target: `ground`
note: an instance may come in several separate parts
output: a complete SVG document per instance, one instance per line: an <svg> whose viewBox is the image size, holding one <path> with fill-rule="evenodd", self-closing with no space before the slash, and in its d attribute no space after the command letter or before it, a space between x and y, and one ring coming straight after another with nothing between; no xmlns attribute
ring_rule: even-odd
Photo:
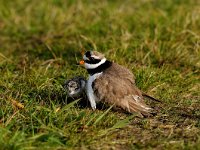
<svg viewBox="0 0 200 150"><path fill-rule="evenodd" d="M0 0L0 149L10 149L14 150L23 149L147 149L200 149L200 49L200 2L196 0L158 0L96 1L50 0L42 1L14 0L16 1ZM78 75L87 76L87 72L76 64L81 58L81 49L90 50L97 50L105 54L107 58L127 67L135 74L137 86L147 93L161 100L163 103L157 103L146 100L147 103L157 111L157 115L147 118L139 118L133 115L111 110L111 108L93 111L89 108L81 108L77 107L76 101L66 105L66 93L61 86L65 80Z"/></svg>

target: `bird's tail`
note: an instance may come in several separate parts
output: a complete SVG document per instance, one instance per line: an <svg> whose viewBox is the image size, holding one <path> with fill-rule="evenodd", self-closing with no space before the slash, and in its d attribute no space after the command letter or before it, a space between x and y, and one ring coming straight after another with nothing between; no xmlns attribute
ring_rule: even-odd
<svg viewBox="0 0 200 150"><path fill-rule="evenodd" d="M151 116L153 111L153 109L146 105L143 101L144 100L139 101L135 101L132 97L126 97L122 104L121 103L121 107L131 113L138 113L140 117L147 116Z"/></svg>

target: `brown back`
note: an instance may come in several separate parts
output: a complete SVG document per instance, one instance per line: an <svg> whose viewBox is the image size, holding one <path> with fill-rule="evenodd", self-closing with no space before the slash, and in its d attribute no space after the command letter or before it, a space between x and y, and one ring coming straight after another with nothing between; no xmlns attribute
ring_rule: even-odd
<svg viewBox="0 0 200 150"><path fill-rule="evenodd" d="M96 79L94 84L93 85L94 92L97 97L101 102L105 102L111 104L115 104L115 105L127 110L130 112L140 112L144 110L141 110L145 107L149 108L144 102L141 91L135 86L135 84L134 75L127 69L113 62L112 66L105 70L103 74L98 78ZM140 97L137 102L134 98L134 96L138 96ZM130 106L137 109L131 110L132 109L128 107Z"/></svg>

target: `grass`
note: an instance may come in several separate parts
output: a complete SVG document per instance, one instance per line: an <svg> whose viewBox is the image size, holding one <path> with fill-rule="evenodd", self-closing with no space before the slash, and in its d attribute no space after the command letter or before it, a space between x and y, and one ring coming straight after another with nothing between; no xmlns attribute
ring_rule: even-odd
<svg viewBox="0 0 200 150"><path fill-rule="evenodd" d="M14 150L23 149L200 149L200 41L200 3L196 0L158 0L98 1L87 1L57 0L35 1L19 0L12 1L0 0L0 7L0 102L0 149L10 149ZM67 97L62 85L65 80L77 75L87 76L87 72L75 64L81 57L80 52L82 48L101 51L110 59L132 70L136 77L138 87L147 93L162 100L163 104L148 102L151 106L158 110L157 116L141 119L134 116L110 110L99 110L93 111L89 108L78 108L75 102L68 104L63 104Z"/></svg>

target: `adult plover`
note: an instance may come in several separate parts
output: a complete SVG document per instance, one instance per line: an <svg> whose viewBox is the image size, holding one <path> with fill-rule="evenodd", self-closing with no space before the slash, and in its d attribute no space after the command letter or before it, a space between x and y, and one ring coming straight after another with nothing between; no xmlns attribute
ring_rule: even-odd
<svg viewBox="0 0 200 150"><path fill-rule="evenodd" d="M89 74L89 78L86 85L86 93L92 108L94 111L96 108L96 103L101 101L102 102L119 107L131 113L135 112L141 115L148 116L150 115L153 109L148 106L144 103L143 95L143 93L136 87L134 75L127 69L124 67L108 60L104 57L104 55L96 51L87 51L83 56L83 60L80 61L80 65L83 65L87 70ZM155 99L145 94L144 95L145 96L151 98L155 100Z"/></svg>

